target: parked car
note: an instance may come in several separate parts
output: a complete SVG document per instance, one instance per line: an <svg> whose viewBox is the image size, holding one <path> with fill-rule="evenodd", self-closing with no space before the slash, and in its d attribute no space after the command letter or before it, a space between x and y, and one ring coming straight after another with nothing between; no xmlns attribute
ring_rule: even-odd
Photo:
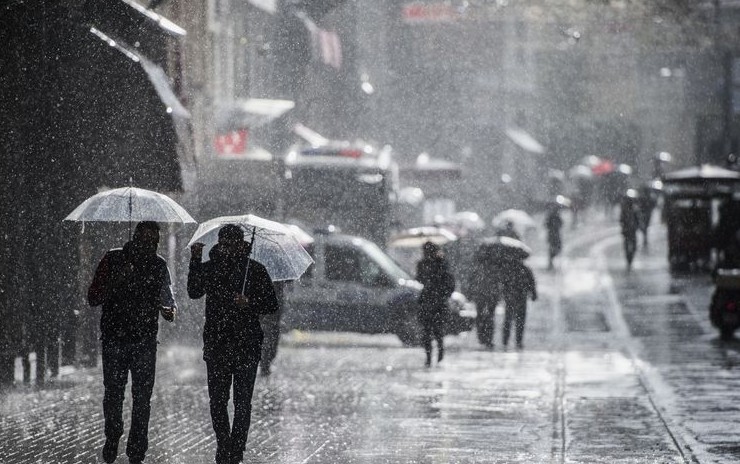
<svg viewBox="0 0 740 464"><path fill-rule="evenodd" d="M282 320L284 329L344 331L363 333L395 333L405 345L417 345L420 341L420 326L417 321L418 299L422 286L375 244L361 237L331 233L314 235L315 241L306 247L316 262L299 281L293 283L286 288L284 313ZM450 316L447 333L456 334L472 329L476 315L475 308L460 292L454 292L449 301Z"/></svg>

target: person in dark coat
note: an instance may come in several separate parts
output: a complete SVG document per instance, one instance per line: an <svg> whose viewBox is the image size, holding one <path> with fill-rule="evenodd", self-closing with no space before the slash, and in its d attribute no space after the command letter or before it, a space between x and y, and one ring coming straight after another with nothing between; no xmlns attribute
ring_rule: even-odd
<svg viewBox="0 0 740 464"><path fill-rule="evenodd" d="M443 337L449 311L446 302L453 292L455 287L455 280L444 257L440 248L432 242L428 242L423 245L423 257L417 264L417 279L423 286L419 300L420 306L419 321L422 326L422 342L426 355L426 366L430 367L432 358L432 338L436 339L438 350L437 362L442 362L444 355Z"/></svg>
<svg viewBox="0 0 740 464"><path fill-rule="evenodd" d="M547 214L545 223L547 231L547 235L549 247L549 256L548 269L554 269L554 258L560 254L562 247L561 230L563 223L559 213L559 206L555 205L551 205Z"/></svg>
<svg viewBox="0 0 740 464"><path fill-rule="evenodd" d="M637 232L640 220L636 204L634 198L634 192L628 192L622 199L620 206L620 218L621 232L623 236L623 240L625 255L627 262L627 270L631 269L637 245Z"/></svg>
<svg viewBox="0 0 740 464"><path fill-rule="evenodd" d="M277 282L273 284L279 304L279 310L273 313L263 315L260 322L264 333L264 337L260 365L260 373L265 376L271 375L271 369L272 363L276 357L278 349L281 332L281 316L285 300L284 295L286 282Z"/></svg>
<svg viewBox="0 0 740 464"><path fill-rule="evenodd" d="M157 346L158 320L160 313L169 323L174 320L176 307L171 288L171 279L165 260L156 253L160 236L158 223L146 221L137 225L132 239L121 249L112 249L105 254L98 266L88 292L88 301L91 306L102 305L100 325L102 345L103 377L105 389L103 403L106 441L102 451L104 462L111 463L115 461L118 451L118 443L123 433L122 407L128 376L131 371L133 401L130 430L126 450L131 463L143 462L148 446L148 425L150 414L150 401L154 384Z"/></svg>
<svg viewBox="0 0 740 464"><path fill-rule="evenodd" d="M203 243L193 243L187 286L190 298L197 299L206 295L203 357L207 367L208 389L212 422L217 442L216 463L221 464L242 462L251 420L251 402L262 348L263 334L260 324L259 316L279 311L278 302L269 274L263 265L249 258L251 245L244 241L244 233L240 227L231 224L221 227L218 236L218 242L209 253L209 261L201 262ZM232 384L234 391L234 412L233 425L229 421L228 406Z"/></svg>
<svg viewBox="0 0 740 464"><path fill-rule="evenodd" d="M523 345L523 337L526 318L527 300L529 296L534 302L537 298L536 284L532 270L519 259L511 259L501 265L502 269L499 275L503 298L505 305L505 315L503 327L502 340L503 345L507 346L510 335L512 322L515 326L515 335L517 348L521 349Z"/></svg>
<svg viewBox="0 0 740 464"><path fill-rule="evenodd" d="M470 296L476 304L477 311L476 326L478 341L488 348L494 348L493 338L495 326L495 311L498 304L501 300L500 279L500 262L489 246L481 245L477 251L474 262L470 288Z"/></svg>

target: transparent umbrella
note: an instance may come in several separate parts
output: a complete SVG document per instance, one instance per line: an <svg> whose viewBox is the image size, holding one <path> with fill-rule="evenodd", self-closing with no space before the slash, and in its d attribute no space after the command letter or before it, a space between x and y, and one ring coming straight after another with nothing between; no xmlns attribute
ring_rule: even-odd
<svg viewBox="0 0 740 464"><path fill-rule="evenodd" d="M218 241L218 233L222 226L232 224L242 228L252 245L250 258L264 265L272 280L277 281L296 280L304 273L313 262L312 258L300 243L296 233L284 224L249 214L247 215L217 217L201 223L189 242L188 247L197 242L205 244L204 251L207 257L208 252Z"/></svg>
<svg viewBox="0 0 740 464"><path fill-rule="evenodd" d="M151 221L171 223L197 223L184 208L166 195L154 191L132 187L124 187L100 192L87 199L73 210L64 220L69 221L86 222L129 222L129 236L132 222Z"/></svg>

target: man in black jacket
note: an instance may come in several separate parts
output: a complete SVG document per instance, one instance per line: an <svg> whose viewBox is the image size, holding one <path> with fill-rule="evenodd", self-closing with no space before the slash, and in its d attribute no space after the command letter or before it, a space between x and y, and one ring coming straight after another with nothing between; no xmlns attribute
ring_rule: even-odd
<svg viewBox="0 0 740 464"><path fill-rule="evenodd" d="M206 319L203 333L204 347L204 358L207 368L210 411L217 442L216 463L221 464L230 464L242 461L251 419L251 401L260 358L263 335L259 319L260 315L272 313L278 311L278 303L270 277L263 265L249 258L251 245L244 241L244 233L240 227L231 224L221 227L218 236L218 244L213 247L209 255L209 261L201 263L203 244L195 242L190 249L192 254L188 278L188 295L195 300L206 294ZM234 386L234 421L230 426L227 406L232 382Z"/></svg>
<svg viewBox="0 0 740 464"><path fill-rule="evenodd" d="M165 260L156 253L160 235L158 223L146 221L138 224L132 239L121 248L108 251L100 262L88 291L88 301L91 306L102 305L100 328L102 344L103 376L105 390L103 402L106 441L102 451L104 462L111 463L117 458L118 443L123 433L122 407L129 370L131 373L133 402L130 429L126 451L131 463L139 463L144 459L148 446L148 425L150 413L150 402L155 378L158 320L160 313L169 323L174 320L176 308L171 288L171 280Z"/></svg>

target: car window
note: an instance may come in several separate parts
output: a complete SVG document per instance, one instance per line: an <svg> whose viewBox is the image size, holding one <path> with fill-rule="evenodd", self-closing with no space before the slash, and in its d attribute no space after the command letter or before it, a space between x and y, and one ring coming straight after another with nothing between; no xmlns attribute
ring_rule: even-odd
<svg viewBox="0 0 740 464"><path fill-rule="evenodd" d="M345 281L354 282L369 286L377 282L378 278L383 272L379 266L371 260L359 249L347 246L337 245L327 245L325 252L325 256L326 276L328 280Z"/></svg>
<svg viewBox="0 0 740 464"><path fill-rule="evenodd" d="M362 246L366 253L366 259L370 260L375 266L380 268L386 275L395 280L402 279L408 280L411 278L408 273L401 268L393 259L384 252L375 244L371 242L367 242Z"/></svg>
<svg viewBox="0 0 740 464"><path fill-rule="evenodd" d="M304 273L301 277L301 279L309 279L313 278L314 274L315 263L312 263ZM308 253L315 262L315 252L313 244L309 244L304 247Z"/></svg>

